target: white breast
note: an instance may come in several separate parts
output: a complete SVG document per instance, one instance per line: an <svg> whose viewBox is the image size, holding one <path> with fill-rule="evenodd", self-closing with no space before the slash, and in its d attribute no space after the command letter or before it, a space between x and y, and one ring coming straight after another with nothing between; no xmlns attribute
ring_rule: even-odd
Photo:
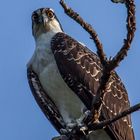
<svg viewBox="0 0 140 140"><path fill-rule="evenodd" d="M80 117L81 113L82 108L83 110L84 105L78 97L73 92L67 85L62 78L59 72L54 58L52 54L50 53L48 53L48 56L51 61L48 61L47 65L42 71L39 76L41 82L44 88L55 103L59 109L63 117L66 122L71 122L71 119L75 119Z"/></svg>
<svg viewBox="0 0 140 140"><path fill-rule="evenodd" d="M64 121L68 123L74 120L74 119L78 119L81 115L81 114L82 109L83 111L84 105L78 97L73 92L67 85L62 78L60 74L53 54L50 47L50 43L51 39L49 39L51 35L45 34L39 39L42 39L42 41L40 40L38 41L37 46L35 50L34 54L28 65L32 65L33 70L38 74L40 81L43 87L47 93L55 103L64 119ZM46 41L47 38L47 43Z"/></svg>

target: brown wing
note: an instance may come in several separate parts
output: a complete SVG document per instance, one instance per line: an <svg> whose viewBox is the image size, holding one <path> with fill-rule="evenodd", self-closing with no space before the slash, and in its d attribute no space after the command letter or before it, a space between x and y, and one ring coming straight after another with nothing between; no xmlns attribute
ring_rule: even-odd
<svg viewBox="0 0 140 140"><path fill-rule="evenodd" d="M32 69L30 66L27 70L27 76L28 80L32 93L38 104L42 110L45 115L56 129L60 134L62 129L64 130L65 128L65 123L64 123L62 118L57 108L53 102L46 93L41 85L37 75Z"/></svg>
<svg viewBox="0 0 140 140"><path fill-rule="evenodd" d="M97 91L100 84L100 80L102 75L102 66L99 59L96 54L95 54L75 40L67 35L63 33L57 33L53 38L51 44L52 51L54 54L58 68L63 78L67 84L79 97L84 103L87 107L89 109L91 109L91 103L97 95ZM108 83L107 93L105 95L102 110L102 119L107 119L111 118L115 115L130 107L130 106L127 93L125 88L120 79L115 72L114 72L111 77L109 82ZM131 123L130 116L128 116L124 118L117 121L111 125L106 128L107 133L109 133L109 134L113 140L134 140L134 136L133 131L131 127Z"/></svg>

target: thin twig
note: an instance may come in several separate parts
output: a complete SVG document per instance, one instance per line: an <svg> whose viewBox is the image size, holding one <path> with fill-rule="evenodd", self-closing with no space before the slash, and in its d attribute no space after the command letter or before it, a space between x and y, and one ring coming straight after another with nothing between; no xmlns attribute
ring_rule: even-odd
<svg viewBox="0 0 140 140"><path fill-rule="evenodd" d="M64 10L67 15L79 24L90 34L91 38L92 39L93 39L96 45L97 51L97 53L103 65L106 63L107 57L106 59L106 54L104 53L102 43L100 41L96 32L92 27L91 25L84 21L82 17L72 9L68 7L64 1L65 0L60 0L60 3Z"/></svg>
<svg viewBox="0 0 140 140"><path fill-rule="evenodd" d="M127 57L127 53L131 46L131 43L134 37L134 35L136 28L136 24L135 11L135 7L134 0L126 0L126 3L125 4L127 8L127 15L128 13L127 22L127 37L128 38L124 39L124 44L122 48L120 50L112 60L111 62L110 60L110 64L109 67L110 71L114 70L125 57L126 55Z"/></svg>
<svg viewBox="0 0 140 140"><path fill-rule="evenodd" d="M102 121L98 123L90 124L88 127L90 131L94 130L101 129L106 126L111 124L120 119L126 116L131 114L132 113L137 111L140 110L140 103L138 104L137 104L122 112L118 114L114 117L110 119Z"/></svg>

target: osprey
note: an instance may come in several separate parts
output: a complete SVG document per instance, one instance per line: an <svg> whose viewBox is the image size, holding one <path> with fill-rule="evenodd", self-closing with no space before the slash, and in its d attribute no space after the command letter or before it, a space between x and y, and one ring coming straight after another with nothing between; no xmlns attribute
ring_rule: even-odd
<svg viewBox="0 0 140 140"><path fill-rule="evenodd" d="M83 132L86 128L83 123L83 118L88 114L88 110L91 110L92 104L97 94L103 72L103 67L97 55L91 51L85 46L63 32L62 27L53 10L49 8L42 8L33 12L32 17L32 32L35 39L36 47L33 55L31 59L27 65L27 74L30 87L35 98L40 107L46 116L50 121L57 131L61 134L67 133L71 131L75 126L80 126ZM117 74L114 71L107 85L107 92L103 100L103 105L101 109L101 115L98 121L108 119L113 117L119 113L129 108L130 106L126 89ZM87 139L110 140L134 140L133 130L131 126L131 120L129 115L115 122L103 129L91 132L87 135Z"/></svg>

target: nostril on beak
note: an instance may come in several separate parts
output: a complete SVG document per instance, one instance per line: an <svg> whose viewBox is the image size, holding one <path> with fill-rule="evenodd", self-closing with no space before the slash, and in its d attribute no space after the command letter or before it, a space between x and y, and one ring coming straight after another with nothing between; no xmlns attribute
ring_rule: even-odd
<svg viewBox="0 0 140 140"><path fill-rule="evenodd" d="M44 15L43 13L42 18L44 25L48 22L48 18L45 13Z"/></svg>

